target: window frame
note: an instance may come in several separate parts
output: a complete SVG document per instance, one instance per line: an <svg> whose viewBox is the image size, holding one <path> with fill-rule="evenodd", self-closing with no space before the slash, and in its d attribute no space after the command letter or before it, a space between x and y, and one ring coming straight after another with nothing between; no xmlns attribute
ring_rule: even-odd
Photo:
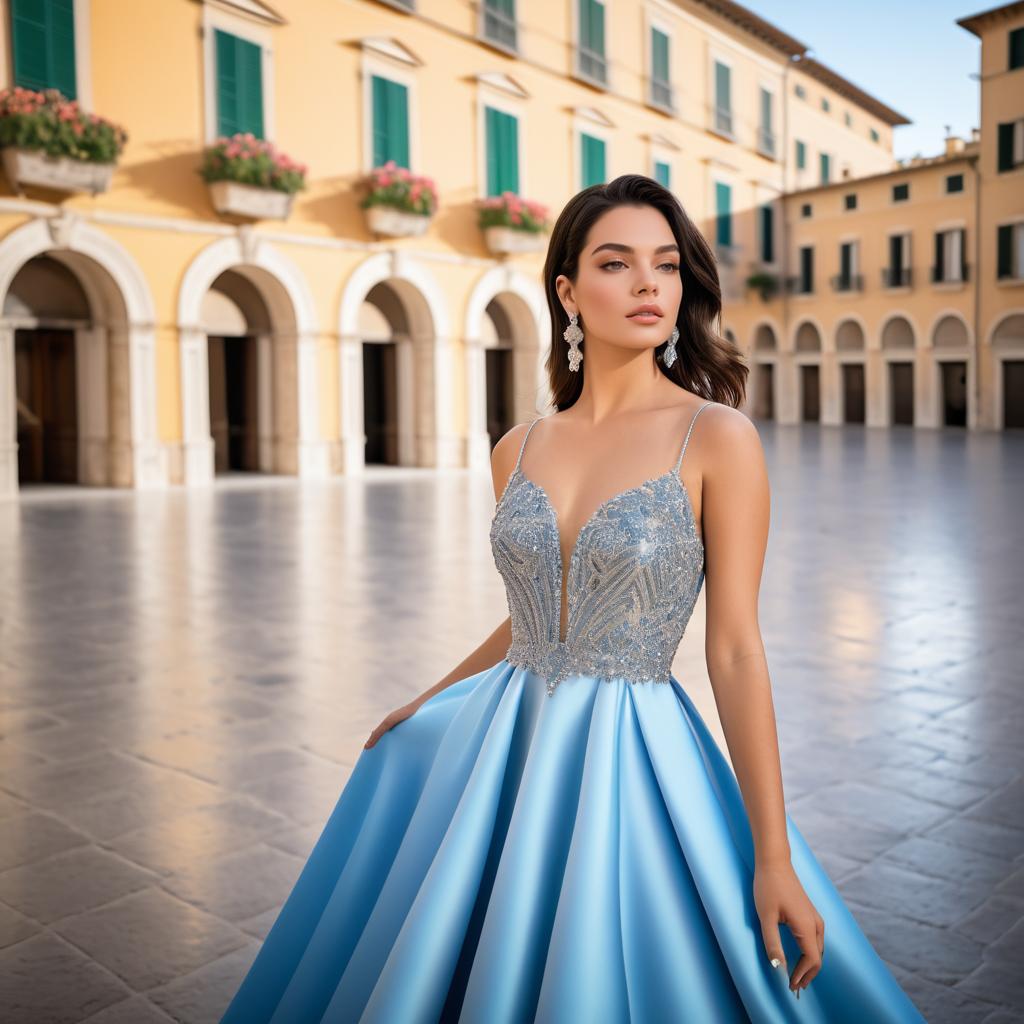
<svg viewBox="0 0 1024 1024"><path fill-rule="evenodd" d="M501 113L516 118L516 176L518 180L517 195L528 196L525 183L524 146L524 106L502 101L489 91L481 92L478 97L478 111L479 137L482 141L481 150L481 171L479 191L479 198L489 198L487 177L488 157L487 140L487 108L491 108Z"/></svg>

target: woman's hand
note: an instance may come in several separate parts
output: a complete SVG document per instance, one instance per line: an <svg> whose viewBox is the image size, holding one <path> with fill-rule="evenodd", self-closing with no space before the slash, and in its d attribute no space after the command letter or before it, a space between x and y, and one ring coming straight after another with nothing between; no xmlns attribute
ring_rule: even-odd
<svg viewBox="0 0 1024 1024"><path fill-rule="evenodd" d="M375 745L380 736L416 712L423 702L417 699L389 713L373 731L363 748L367 749Z"/></svg>
<svg viewBox="0 0 1024 1024"><path fill-rule="evenodd" d="M754 898L762 929L762 935L769 958L778 958L786 970L785 958L778 926L781 922L789 927L803 954L796 965L790 978L789 988L797 994L810 983L820 970L824 949L824 922L807 896L791 864L787 862L774 866L756 866L754 877Z"/></svg>

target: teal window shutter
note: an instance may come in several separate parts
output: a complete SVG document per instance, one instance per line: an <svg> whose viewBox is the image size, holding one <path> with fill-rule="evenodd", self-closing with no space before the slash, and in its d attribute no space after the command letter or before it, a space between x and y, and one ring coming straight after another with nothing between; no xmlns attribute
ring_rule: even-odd
<svg viewBox="0 0 1024 1024"><path fill-rule="evenodd" d="M731 186L718 182L715 187L716 197L716 243L723 246L732 246L731 215Z"/></svg>
<svg viewBox="0 0 1024 1024"><path fill-rule="evenodd" d="M580 0L579 9L579 34L580 46L600 56L604 56L604 5L596 0Z"/></svg>
<svg viewBox="0 0 1024 1024"><path fill-rule="evenodd" d="M262 69L262 50L260 46L215 28L218 135L229 136L239 133L251 133L258 138L264 137Z"/></svg>
<svg viewBox="0 0 1024 1024"><path fill-rule="evenodd" d="M998 225L997 232L997 278L1009 278L1014 276L1013 259L1013 224Z"/></svg>
<svg viewBox="0 0 1024 1024"><path fill-rule="evenodd" d="M716 107L720 110L731 111L731 87L730 70L728 66L716 61L715 66L715 81Z"/></svg>
<svg viewBox="0 0 1024 1024"><path fill-rule="evenodd" d="M518 120L515 116L490 107L485 107L486 152L487 156L487 195L498 196L507 191L519 194L518 143Z"/></svg>
<svg viewBox="0 0 1024 1024"><path fill-rule="evenodd" d="M820 176L822 184L828 183L830 179L830 155L824 152L820 154Z"/></svg>
<svg viewBox="0 0 1024 1024"><path fill-rule="evenodd" d="M652 28L652 79L659 82L669 83L669 38L665 33L656 28Z"/></svg>
<svg viewBox="0 0 1024 1024"><path fill-rule="evenodd" d="M655 179L666 188L670 188L671 171L670 166L667 162L656 161L654 165L655 175Z"/></svg>
<svg viewBox="0 0 1024 1024"><path fill-rule="evenodd" d="M796 140L795 144L796 150L796 165L797 169L806 169L806 146L804 142L800 140Z"/></svg>
<svg viewBox="0 0 1024 1024"><path fill-rule="evenodd" d="M56 89L69 99L77 99L73 0L11 0L11 27L15 85L34 90Z"/></svg>
<svg viewBox="0 0 1024 1024"><path fill-rule="evenodd" d="M773 221L774 211L771 205L763 205L761 209L761 257L763 262L770 263L774 261L774 225Z"/></svg>
<svg viewBox="0 0 1024 1024"><path fill-rule="evenodd" d="M606 179L605 156L605 141L586 134L581 134L583 179L582 187L604 183Z"/></svg>
<svg viewBox="0 0 1024 1024"><path fill-rule="evenodd" d="M392 160L400 167L410 169L408 109L408 89L403 84L376 75L372 77L373 129L373 166L380 166Z"/></svg>

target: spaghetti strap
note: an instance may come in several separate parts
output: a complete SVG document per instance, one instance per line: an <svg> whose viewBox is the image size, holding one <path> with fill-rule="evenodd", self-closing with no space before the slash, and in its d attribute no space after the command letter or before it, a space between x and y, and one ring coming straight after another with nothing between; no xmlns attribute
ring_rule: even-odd
<svg viewBox="0 0 1024 1024"><path fill-rule="evenodd" d="M518 457L513 472L519 470L519 468L528 437L534 426L542 417L538 417L537 419L533 420L525 434L520 448Z"/></svg>
<svg viewBox="0 0 1024 1024"><path fill-rule="evenodd" d="M692 431L697 418L703 410L714 403L709 401L701 405L692 418L685 438L675 465L674 470L678 474L687 445Z"/></svg>

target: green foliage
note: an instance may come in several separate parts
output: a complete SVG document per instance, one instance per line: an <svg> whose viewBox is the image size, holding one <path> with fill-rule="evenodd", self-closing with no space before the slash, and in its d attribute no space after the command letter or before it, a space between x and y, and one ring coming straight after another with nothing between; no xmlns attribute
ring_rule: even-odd
<svg viewBox="0 0 1024 1024"><path fill-rule="evenodd" d="M500 226L530 233L543 233L547 228L547 207L535 201L524 199L507 190L499 196L486 198L477 202L479 214L479 227L483 229L494 226Z"/></svg>
<svg viewBox="0 0 1024 1024"><path fill-rule="evenodd" d="M432 178L416 175L406 168L398 166L393 159L372 170L367 180L368 194L360 203L361 209L376 206L386 206L406 212L432 216L437 207L437 195L435 183Z"/></svg>
<svg viewBox="0 0 1024 1024"><path fill-rule="evenodd" d="M67 99L55 89L38 92L20 87L0 91L0 148L9 146L44 152L48 157L65 157L84 162L105 164L116 162L127 140L127 134L124 129L97 115L83 111L76 101Z"/></svg>
<svg viewBox="0 0 1024 1024"><path fill-rule="evenodd" d="M241 133L228 137L222 137L205 149L199 175L208 183L226 181L266 188L293 194L306 188L307 167L277 150L271 143L257 138L251 133Z"/></svg>

